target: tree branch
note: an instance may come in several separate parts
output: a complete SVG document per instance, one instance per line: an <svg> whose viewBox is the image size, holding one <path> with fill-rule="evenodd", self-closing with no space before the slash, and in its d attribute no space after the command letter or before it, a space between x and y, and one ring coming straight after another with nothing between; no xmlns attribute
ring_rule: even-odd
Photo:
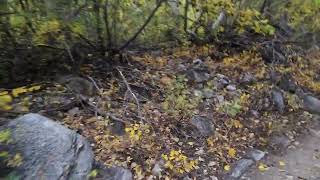
<svg viewBox="0 0 320 180"><path fill-rule="evenodd" d="M157 5L153 11L151 13L145 22L132 37L125 43L119 48L120 51L128 47L138 36L145 28L149 23L154 16L157 11L161 6L164 1L167 1L165 0L159 0L158 4Z"/></svg>

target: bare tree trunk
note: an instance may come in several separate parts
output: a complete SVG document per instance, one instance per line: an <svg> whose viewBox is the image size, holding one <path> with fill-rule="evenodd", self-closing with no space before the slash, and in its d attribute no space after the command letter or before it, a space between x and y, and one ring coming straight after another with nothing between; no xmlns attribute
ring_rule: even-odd
<svg viewBox="0 0 320 180"><path fill-rule="evenodd" d="M185 0L185 4L184 15L185 16L184 23L184 31L187 32L188 32L188 16L189 4L189 0Z"/></svg>
<svg viewBox="0 0 320 180"><path fill-rule="evenodd" d="M97 28L96 26L97 37L98 45L102 53L103 52L104 54L105 50L104 44L102 33L103 31L101 25L100 8L100 0L93 0L94 4L94 8L96 21L96 24Z"/></svg>
<svg viewBox="0 0 320 180"><path fill-rule="evenodd" d="M104 5L104 18L105 26L107 34L107 42L106 47L110 50L112 47L112 43L113 45L112 41L110 29L109 20L109 13L108 9L109 5L109 1L107 0L106 1Z"/></svg>

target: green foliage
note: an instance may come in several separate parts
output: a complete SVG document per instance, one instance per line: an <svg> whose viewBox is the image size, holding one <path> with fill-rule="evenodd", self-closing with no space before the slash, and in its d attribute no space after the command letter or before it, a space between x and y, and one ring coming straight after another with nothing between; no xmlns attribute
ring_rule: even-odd
<svg viewBox="0 0 320 180"><path fill-rule="evenodd" d="M10 130L2 130L4 131L0 131L0 143L5 144L9 143L10 142L10 138L11 134Z"/></svg>
<svg viewBox="0 0 320 180"><path fill-rule="evenodd" d="M262 15L257 10L253 9L248 9L244 10L239 13L239 17L237 20L237 28L239 33L241 33L245 32L246 28L248 28L253 30L257 33L265 35L273 35L275 31L275 28L269 24L269 23L268 19L262 17Z"/></svg>
<svg viewBox="0 0 320 180"><path fill-rule="evenodd" d="M4 0L1 5L1 12L17 12L7 16L0 16L2 29L1 28L2 43L14 43L12 41L27 43L57 45L61 45L62 41L74 43L74 38L80 35L86 39L103 46L110 46L118 47L132 37L144 23L156 6L158 1L134 0L126 0L122 1L114 0L103 0L87 1L83 0L73 1L64 1L60 0L56 1L20 1ZM248 31L253 31L262 35L274 35L275 29L270 22L277 22L284 15L288 16L290 25L296 29L303 29L312 32L318 32L320 29L320 18L318 13L320 1L314 0L270 1L266 8L269 12L265 13L261 10L265 0L242 0L238 1L230 0L178 0L176 1L165 1L157 11L152 19L146 28L142 30L135 42L138 45L160 45L164 42L171 41L186 42L188 35L191 35L185 32L192 32L201 38L214 35L214 36L228 32L235 31L241 34ZM226 18L216 27L213 26L216 22L221 12L225 12ZM15 38L7 42L8 32Z"/></svg>
<svg viewBox="0 0 320 180"><path fill-rule="evenodd" d="M96 178L98 174L98 170L96 169L92 170L91 171L88 176L90 177L88 178Z"/></svg>
<svg viewBox="0 0 320 180"><path fill-rule="evenodd" d="M163 103L162 104L163 109L171 115L174 116L178 116L189 117L189 116L194 114L196 108L201 101L201 97L197 97L193 95L192 94L189 90L186 84L186 80L184 76L178 76L175 81L173 81L166 91L165 99Z"/></svg>
<svg viewBox="0 0 320 180"><path fill-rule="evenodd" d="M232 117L234 117L241 112L242 108L241 104L240 106L240 102L237 98L237 100L229 101L231 102L227 101L225 102L221 105L220 105L218 109L223 112Z"/></svg>
<svg viewBox="0 0 320 180"><path fill-rule="evenodd" d="M17 154L13 154L7 151L0 151L0 163L4 162L7 167L17 167L21 165L23 160L21 155L18 152ZM11 142L11 133L9 129L0 131L0 146L3 146ZM10 179L17 180L21 179L13 172L9 174L5 179Z"/></svg>

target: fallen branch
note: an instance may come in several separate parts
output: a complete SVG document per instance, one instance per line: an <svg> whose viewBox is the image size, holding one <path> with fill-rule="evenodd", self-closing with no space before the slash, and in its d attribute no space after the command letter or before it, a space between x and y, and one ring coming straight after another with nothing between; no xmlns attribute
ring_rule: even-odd
<svg viewBox="0 0 320 180"><path fill-rule="evenodd" d="M85 102L92 108L93 108L94 111L96 115L98 114L102 116L108 117L112 120L117 121L124 123L125 123L127 122L123 120L119 118L118 119L115 115L111 114L113 113L105 112L101 110L95 105L86 99L85 97L81 96L79 97Z"/></svg>
<svg viewBox="0 0 320 180"><path fill-rule="evenodd" d="M125 84L127 88L127 89L135 100L137 107L138 111L138 115L141 121L143 121L142 119L140 105L139 101L135 94L133 92L130 86L122 72L122 71L117 68L117 69Z"/></svg>

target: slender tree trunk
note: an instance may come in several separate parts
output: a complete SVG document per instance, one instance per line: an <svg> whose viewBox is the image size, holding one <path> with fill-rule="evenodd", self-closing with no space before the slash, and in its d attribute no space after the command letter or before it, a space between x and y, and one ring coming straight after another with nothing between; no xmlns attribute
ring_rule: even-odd
<svg viewBox="0 0 320 180"><path fill-rule="evenodd" d="M101 25L101 21L100 10L101 7L100 0L93 0L94 4L94 8L96 21L96 25L97 41L98 45L102 53L103 52L104 54L105 50L104 43L102 42L104 42L102 34L103 32Z"/></svg>

